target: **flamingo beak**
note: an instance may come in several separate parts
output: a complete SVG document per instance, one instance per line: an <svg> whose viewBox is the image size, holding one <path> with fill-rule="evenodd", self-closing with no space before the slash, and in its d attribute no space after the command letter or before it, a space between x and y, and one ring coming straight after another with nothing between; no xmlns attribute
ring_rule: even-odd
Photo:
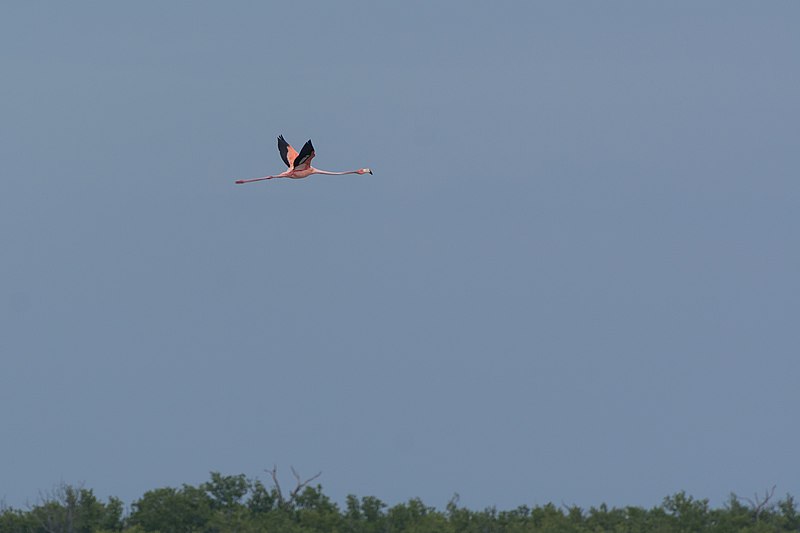
<svg viewBox="0 0 800 533"><path fill-rule="evenodd" d="M369 172L372 176L373 174L372 170L371 169Z"/></svg>

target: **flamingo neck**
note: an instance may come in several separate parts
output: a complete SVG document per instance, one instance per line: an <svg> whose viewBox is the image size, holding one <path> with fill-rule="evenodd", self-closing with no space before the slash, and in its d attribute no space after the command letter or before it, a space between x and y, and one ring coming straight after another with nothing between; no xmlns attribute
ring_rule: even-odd
<svg viewBox="0 0 800 533"><path fill-rule="evenodd" d="M352 174L356 174L359 172L357 171L353 171L335 172L327 171L316 169L315 168L315 173L317 174L330 175L339 175Z"/></svg>

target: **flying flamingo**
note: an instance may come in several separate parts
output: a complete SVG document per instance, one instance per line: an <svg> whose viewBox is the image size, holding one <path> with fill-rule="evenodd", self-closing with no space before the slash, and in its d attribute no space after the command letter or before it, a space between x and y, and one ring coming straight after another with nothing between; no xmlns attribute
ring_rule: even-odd
<svg viewBox="0 0 800 533"><path fill-rule="evenodd" d="M234 183L241 184L277 178L289 178L296 179L305 178L313 174L334 175L357 174L361 175L366 173L373 174L372 170L368 168L363 168L353 171L339 172L335 172L320 170L311 166L311 161L315 156L315 152L311 140L307 141L299 153L280 135L277 139L279 152L284 162L289 168L280 174L257 178L244 180L240 179Z"/></svg>

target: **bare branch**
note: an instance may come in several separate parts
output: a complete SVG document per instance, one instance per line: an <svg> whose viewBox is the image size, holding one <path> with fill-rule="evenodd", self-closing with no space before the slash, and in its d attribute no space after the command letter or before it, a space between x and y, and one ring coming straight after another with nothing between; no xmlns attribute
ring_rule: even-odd
<svg viewBox="0 0 800 533"><path fill-rule="evenodd" d="M266 471L271 474L271 475L276 492L277 497L279 506L282 507L284 506L284 500L278 479L277 474L277 466L273 464L273 469L270 471Z"/></svg>
<svg viewBox="0 0 800 533"><path fill-rule="evenodd" d="M310 483L322 475L321 471L315 475L309 478L304 481L301 480L301 478L294 468L295 467L290 467L293 474L295 478L297 483L295 489L290 493L290 497L287 503L290 507L293 504L296 498L305 487Z"/></svg>
<svg viewBox="0 0 800 533"><path fill-rule="evenodd" d="M574 503L570 505L566 504L562 498L561 503L561 507L569 516L569 513L576 509L580 511L581 509L578 505Z"/></svg>
<svg viewBox="0 0 800 533"><path fill-rule="evenodd" d="M37 505L26 504L29 512L35 519L46 533L72 533L78 516L80 512L80 507L84 482L72 486L63 481L52 489L47 491L40 491Z"/></svg>
<svg viewBox="0 0 800 533"><path fill-rule="evenodd" d="M284 509L290 509L292 508L297 497L307 485L322 475L321 471L315 475L305 480L304 481L292 465L290 469L296 481L296 485L292 491L288 494L288 499L284 497L278 480L277 471L277 467L274 465L272 470L267 472L271 475L275 489L278 502L278 506Z"/></svg>
<svg viewBox="0 0 800 533"><path fill-rule="evenodd" d="M765 491L763 499L759 497L758 493L754 493L754 499L744 497L740 498L744 500L750 505L755 516L755 520L758 521L761 513L766 509L769 502L774 495L776 489L776 485L773 485L771 489Z"/></svg>

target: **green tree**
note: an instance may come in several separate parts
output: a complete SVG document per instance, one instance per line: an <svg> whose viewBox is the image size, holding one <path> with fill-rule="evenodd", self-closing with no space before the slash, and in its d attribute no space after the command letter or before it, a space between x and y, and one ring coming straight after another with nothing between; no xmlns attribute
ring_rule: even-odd
<svg viewBox="0 0 800 533"><path fill-rule="evenodd" d="M791 495L778 502L771 500L774 489L743 503L734 494L721 508L710 508L707 499L696 499L682 492L666 497L660 505L651 509L632 506L617 508L602 504L585 512L576 506L569 507L547 504L501 511L492 506L480 511L459 507L457 494L447 505L444 512L426 505L418 497L391 507L376 497L348 495L343 510L324 493L321 485L309 485L315 476L304 481L292 470L297 483L291 491L282 492L273 469L274 486L269 489L257 480L249 481L242 475L227 476L212 471L208 481L197 486L184 485L180 488L162 488L149 491L133 503L130 515L124 516L123 502L113 497L104 503L97 499L91 490L64 484L42 495L39 502L23 511L0 505L0 533L355 533L748 533L800 533L800 515L796 501Z"/></svg>
<svg viewBox="0 0 800 533"><path fill-rule="evenodd" d="M778 507L780 510L780 524L784 531L791 531L800 532L800 513L798 513L797 504L792 496L787 494L786 498L778 502Z"/></svg>
<svg viewBox="0 0 800 533"><path fill-rule="evenodd" d="M266 488L260 480L256 479L250 482L249 489L249 497L247 500L246 505L250 512L254 514L261 514L270 512L275 508L276 502L274 493Z"/></svg>
<svg viewBox="0 0 800 533"><path fill-rule="evenodd" d="M683 490L673 495L665 498L662 506L675 520L676 530L688 532L701 531L709 525L710 514L707 499L697 500L691 496L687 496Z"/></svg>
<svg viewBox="0 0 800 533"><path fill-rule="evenodd" d="M453 531L445 515L426 505L418 498L413 498L406 503L393 506L387 512L386 532L391 533L448 533Z"/></svg>
<svg viewBox="0 0 800 533"><path fill-rule="evenodd" d="M133 503L130 524L140 526L146 531L158 531L174 533L190 533L202 531L212 517L212 500L204 489L185 485L181 489L169 488L164 488L148 491L137 501Z"/></svg>
<svg viewBox="0 0 800 533"><path fill-rule="evenodd" d="M242 505L242 500L250 489L248 482L243 474L232 476L224 476L217 472L211 472L211 480L203 484L202 487L209 495L213 509L220 509L231 511Z"/></svg>
<svg viewBox="0 0 800 533"><path fill-rule="evenodd" d="M28 521L32 526L34 531L42 531L48 533L92 533L98 529L120 530L122 526L122 502L115 498L110 498L108 504L104 504L95 497L92 490L63 483L51 491L42 495L39 503L33 506L27 514Z"/></svg>
<svg viewBox="0 0 800 533"><path fill-rule="evenodd" d="M18 533L22 532L33 531L36 526L30 513L26 513L20 510L9 508L3 508L0 512L0 533Z"/></svg>

